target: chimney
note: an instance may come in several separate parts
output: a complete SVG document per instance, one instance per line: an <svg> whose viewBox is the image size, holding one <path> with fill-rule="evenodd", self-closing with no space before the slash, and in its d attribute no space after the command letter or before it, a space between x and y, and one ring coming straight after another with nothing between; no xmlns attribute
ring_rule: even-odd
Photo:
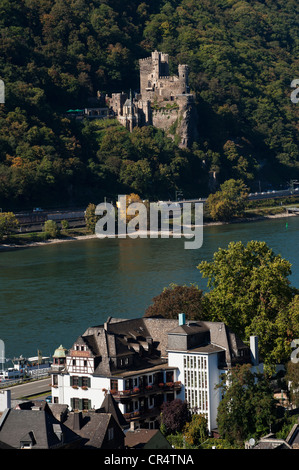
<svg viewBox="0 0 299 470"><path fill-rule="evenodd" d="M80 412L75 412L73 416L73 430L75 431L79 431L81 429L81 425L82 413Z"/></svg>
<svg viewBox="0 0 299 470"><path fill-rule="evenodd" d="M64 440L64 435L61 427L59 423L55 424L54 422L53 426L53 430L59 440L59 441L63 442Z"/></svg>
<svg viewBox="0 0 299 470"><path fill-rule="evenodd" d="M250 343L251 359L254 366L257 366L259 363L258 344L258 337L256 336L250 336Z"/></svg>
<svg viewBox="0 0 299 470"><path fill-rule="evenodd" d="M11 407L11 390L0 390L0 413L4 411L6 409L10 409Z"/></svg>
<svg viewBox="0 0 299 470"><path fill-rule="evenodd" d="M179 326L185 325L185 315L184 313L180 313L179 316Z"/></svg>
<svg viewBox="0 0 299 470"><path fill-rule="evenodd" d="M134 421L130 421L130 431L133 431L131 432L135 431L136 427L135 422Z"/></svg>

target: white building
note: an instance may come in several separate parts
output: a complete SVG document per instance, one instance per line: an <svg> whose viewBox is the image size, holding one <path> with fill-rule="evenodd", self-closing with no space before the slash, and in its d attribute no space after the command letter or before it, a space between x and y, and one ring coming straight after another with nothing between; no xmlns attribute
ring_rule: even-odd
<svg viewBox="0 0 299 470"><path fill-rule="evenodd" d="M210 432L216 428L217 409L221 398L221 389L215 389L215 385L219 384L222 373L237 364L253 363L251 358L257 356L222 323L208 322L185 322L184 314L179 314L179 321L160 318L144 318L128 320L109 318L104 325L88 328L84 334L77 339L72 347L66 354L65 368L54 367L52 374L52 402L62 404L66 404L73 410L99 409L107 392L112 394L125 418L128 422L135 421L135 426L151 428L157 427L157 421L162 403L177 398L187 401L192 410L206 415Z"/></svg>

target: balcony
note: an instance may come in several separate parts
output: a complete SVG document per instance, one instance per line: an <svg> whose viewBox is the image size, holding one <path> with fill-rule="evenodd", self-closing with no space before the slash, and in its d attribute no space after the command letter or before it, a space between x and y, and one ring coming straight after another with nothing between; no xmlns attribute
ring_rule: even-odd
<svg viewBox="0 0 299 470"><path fill-rule="evenodd" d="M148 418L160 416L161 408L157 406L156 406L152 408L142 408L141 410L127 413L125 413L123 415L127 422Z"/></svg>
<svg viewBox="0 0 299 470"><path fill-rule="evenodd" d="M168 391L181 391L181 382L165 382L167 383L162 383L150 385L147 385L143 387L135 387L130 390L117 391L112 389L110 392L113 396L115 400L123 402L130 400L135 397L146 396L154 393L157 394L164 393Z"/></svg>

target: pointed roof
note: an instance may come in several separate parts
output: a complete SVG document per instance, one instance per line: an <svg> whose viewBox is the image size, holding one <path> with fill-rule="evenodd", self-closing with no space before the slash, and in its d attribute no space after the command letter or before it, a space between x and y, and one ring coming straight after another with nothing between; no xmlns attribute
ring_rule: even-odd
<svg viewBox="0 0 299 470"><path fill-rule="evenodd" d="M111 414L119 425L121 426L119 427L126 427L129 425L128 424L120 410L118 406L118 405L110 392L108 392L105 397L100 408L101 412L103 412Z"/></svg>
<svg viewBox="0 0 299 470"><path fill-rule="evenodd" d="M48 449L69 446L78 446L81 441L78 435L73 432L60 422L49 412L42 410L26 410L8 409L2 417L0 425L0 441L5 444L10 446L18 450L24 442L31 444L33 449ZM59 426L60 433L57 433L57 426ZM61 432L63 435L63 441L60 437Z"/></svg>
<svg viewBox="0 0 299 470"><path fill-rule="evenodd" d="M67 349L65 348L61 345L55 350L53 357L57 358L61 358L61 357L65 358L66 356Z"/></svg>

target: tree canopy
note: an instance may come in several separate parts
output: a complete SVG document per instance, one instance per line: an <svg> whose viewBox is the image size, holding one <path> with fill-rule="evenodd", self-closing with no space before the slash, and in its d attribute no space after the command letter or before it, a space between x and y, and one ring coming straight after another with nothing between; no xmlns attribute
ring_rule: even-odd
<svg viewBox="0 0 299 470"><path fill-rule="evenodd" d="M165 318L178 318L179 313L185 313L187 318L190 320L204 320L206 315L204 297L203 292L197 286L193 285L188 286L183 284L183 286L172 284L163 290L160 294L153 298L153 303L146 309L145 316L150 317L161 316Z"/></svg>
<svg viewBox="0 0 299 470"><path fill-rule="evenodd" d="M161 407L161 429L167 434L179 432L183 429L187 422L191 421L191 415L190 411L186 402L177 398L168 402L164 402Z"/></svg>
<svg viewBox="0 0 299 470"><path fill-rule="evenodd" d="M299 337L299 291L291 285L289 278L291 271L291 263L277 254L264 242L252 240L246 244L239 242L231 242L227 248L220 248L215 252L211 261L202 261L197 267L207 283L205 291L194 285L181 285L171 284L155 297L145 312L144 316L161 316L165 318L178 318L178 313L185 313L187 320L222 321L244 341L248 342L251 335L258 335L260 358L265 364L286 363L290 358L292 341Z"/></svg>
<svg viewBox="0 0 299 470"><path fill-rule="evenodd" d="M130 0L124 3L118 0L2 0L0 8L0 74L5 86L5 103L0 105L0 203L6 210L38 204L87 204L91 199L123 193L137 192L142 197L173 198L177 189L183 190L185 197L208 196L210 175L215 173L217 184L229 179L242 180L250 189L257 188L260 180L263 185L280 185L298 177L299 143L297 125L299 109L290 99L290 85L298 70L298 4L293 0L278 3L274 1L204 0L200 2L192 0ZM178 63L188 63L190 71L189 77L191 92L195 95L199 118L199 139L190 150L179 149L163 132L152 129L138 129L131 134L114 121L78 123L67 116L66 110L88 107L99 91L102 97L116 91L139 90L138 59L146 57L155 49L169 54L171 73L177 73Z"/></svg>
<svg viewBox="0 0 299 470"><path fill-rule="evenodd" d="M242 442L246 439L259 437L268 434L277 414L275 401L273 397L273 392L268 379L264 374L250 372L250 365L245 365L232 368L220 384L224 395L218 407L217 421L219 432L222 438L226 439L231 442L236 441Z"/></svg>
<svg viewBox="0 0 299 470"><path fill-rule="evenodd" d="M208 291L206 295L210 319L214 321L223 321L244 340L248 340L250 335L258 335L261 354L266 362L274 363L285 360L290 355L290 341L289 337L297 333L298 329L295 319L296 315L296 307L293 316L288 315L292 304L298 291L291 284L288 278L291 273L291 263L273 252L265 242L255 241L250 241L246 245L241 242L231 242L227 249L219 248L213 257L213 261L203 261L197 266L204 278L207 278Z"/></svg>
<svg viewBox="0 0 299 470"><path fill-rule="evenodd" d="M212 219L222 221L230 221L234 217L242 217L244 214L248 192L246 187L242 180L237 180L231 179L226 181L220 186L220 190L215 193L210 194L207 200L207 209Z"/></svg>

